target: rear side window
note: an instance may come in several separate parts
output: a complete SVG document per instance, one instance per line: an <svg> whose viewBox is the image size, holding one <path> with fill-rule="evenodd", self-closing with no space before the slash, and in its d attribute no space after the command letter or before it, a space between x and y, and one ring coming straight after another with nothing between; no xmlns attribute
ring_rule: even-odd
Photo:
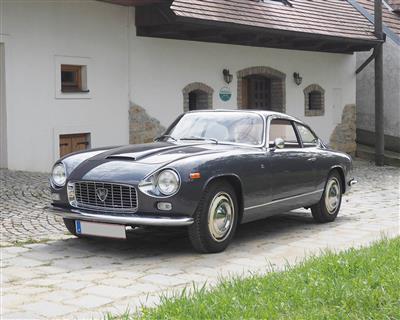
<svg viewBox="0 0 400 320"><path fill-rule="evenodd" d="M270 122L269 142L269 146L273 146L276 138L282 138L285 142L285 148L299 148L300 144L298 140L293 126L291 122L287 120L279 119L275 119Z"/></svg>
<svg viewBox="0 0 400 320"><path fill-rule="evenodd" d="M306 147L313 147L318 145L318 138L313 134L311 130L304 126L300 124L296 124L298 131L303 142L303 146Z"/></svg>

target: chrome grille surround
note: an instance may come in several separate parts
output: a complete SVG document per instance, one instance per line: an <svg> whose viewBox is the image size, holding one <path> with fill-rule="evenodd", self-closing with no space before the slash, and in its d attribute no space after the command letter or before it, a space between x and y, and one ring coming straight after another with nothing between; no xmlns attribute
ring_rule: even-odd
<svg viewBox="0 0 400 320"><path fill-rule="evenodd" d="M137 211L138 207L137 193L136 188L130 185L114 183L93 181L78 181L73 183L75 194L75 206L79 208L107 212L115 212L132 213ZM107 190L107 195L104 201L100 200L97 193L99 188L103 188Z"/></svg>

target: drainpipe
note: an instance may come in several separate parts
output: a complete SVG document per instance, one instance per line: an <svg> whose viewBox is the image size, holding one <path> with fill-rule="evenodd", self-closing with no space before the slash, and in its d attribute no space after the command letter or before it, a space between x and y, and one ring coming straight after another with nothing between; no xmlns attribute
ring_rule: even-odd
<svg viewBox="0 0 400 320"><path fill-rule="evenodd" d="M384 166L384 108L383 85L383 44L379 43L375 49L375 164L378 166ZM382 23L382 0L375 0L374 9L374 16L375 36L380 40L384 39Z"/></svg>

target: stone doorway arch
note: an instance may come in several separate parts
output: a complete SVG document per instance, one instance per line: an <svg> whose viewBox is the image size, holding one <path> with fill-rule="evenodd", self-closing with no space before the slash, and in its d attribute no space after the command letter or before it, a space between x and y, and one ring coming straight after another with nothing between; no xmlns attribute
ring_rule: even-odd
<svg viewBox="0 0 400 320"><path fill-rule="evenodd" d="M286 74L270 67L262 66L256 66L243 69L237 72L237 103L239 109L262 109L282 112L286 112Z"/></svg>
<svg viewBox="0 0 400 320"><path fill-rule="evenodd" d="M183 105L184 113L191 110L212 109L213 99L213 94L214 90L209 86L203 83L199 82L193 82L184 87L182 91L183 95Z"/></svg>

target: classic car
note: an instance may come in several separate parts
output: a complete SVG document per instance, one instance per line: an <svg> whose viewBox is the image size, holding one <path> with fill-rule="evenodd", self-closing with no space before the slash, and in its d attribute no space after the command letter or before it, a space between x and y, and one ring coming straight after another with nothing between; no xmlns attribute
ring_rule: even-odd
<svg viewBox="0 0 400 320"><path fill-rule="evenodd" d="M307 124L289 115L270 111L244 110L209 110L184 113L176 119L165 132L152 143L95 149L67 155L55 163L50 180L52 196L51 212L61 216L68 230L76 236L126 238L126 228L147 226L168 227L183 226L187 228L190 241L195 250L206 253L223 251L232 240L238 225L301 207L310 208L314 219L321 223L334 221L340 209L342 196L356 182L351 175L352 159L347 154L329 149Z"/></svg>

